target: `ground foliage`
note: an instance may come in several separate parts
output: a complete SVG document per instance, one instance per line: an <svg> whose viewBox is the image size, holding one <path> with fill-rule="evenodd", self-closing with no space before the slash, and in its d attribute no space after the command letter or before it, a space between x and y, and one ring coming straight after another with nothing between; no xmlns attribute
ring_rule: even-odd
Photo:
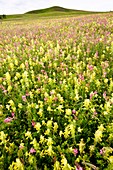
<svg viewBox="0 0 113 170"><path fill-rule="evenodd" d="M79 170L86 169L84 170L99 169L112 170L113 164L113 77L113 14L94 15L74 18L75 17L60 19L36 20L27 22L17 21L7 22L0 24L0 112L0 162L1 170L11 170L15 169L22 170L41 170L45 169L64 170L69 170L74 169Z"/></svg>

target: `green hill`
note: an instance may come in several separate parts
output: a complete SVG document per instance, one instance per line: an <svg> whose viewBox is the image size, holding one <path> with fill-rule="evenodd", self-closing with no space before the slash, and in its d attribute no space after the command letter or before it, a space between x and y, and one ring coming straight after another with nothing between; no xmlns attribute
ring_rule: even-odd
<svg viewBox="0 0 113 170"><path fill-rule="evenodd" d="M66 17L69 16L67 17L71 16L69 17L74 16L78 16L90 14L94 14L105 13L107 12L97 12L89 11L79 10L69 9L57 6L53 6L53 7L42 9L29 11L23 14L9 15L7 15L7 19L4 20L21 20L19 21L26 19L38 19L47 18L45 19L50 18Z"/></svg>
<svg viewBox="0 0 113 170"><path fill-rule="evenodd" d="M69 9L57 6L53 6L53 7L43 9L35 10L30 11L24 14L37 14L44 13L57 12L87 12L82 10L77 10Z"/></svg>

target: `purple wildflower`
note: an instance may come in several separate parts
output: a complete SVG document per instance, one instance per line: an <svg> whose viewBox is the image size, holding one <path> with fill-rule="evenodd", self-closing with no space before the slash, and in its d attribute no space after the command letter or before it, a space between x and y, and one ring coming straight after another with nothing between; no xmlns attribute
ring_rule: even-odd
<svg viewBox="0 0 113 170"><path fill-rule="evenodd" d="M76 147L73 151L75 157L78 153L78 149Z"/></svg>
<svg viewBox="0 0 113 170"><path fill-rule="evenodd" d="M83 168L77 163L75 163L76 167L76 170L83 170Z"/></svg>
<svg viewBox="0 0 113 170"><path fill-rule="evenodd" d="M35 123L33 119L32 121L32 126L35 126L36 122Z"/></svg>
<svg viewBox="0 0 113 170"><path fill-rule="evenodd" d="M25 147L21 145L20 144L19 149L23 149Z"/></svg>
<svg viewBox="0 0 113 170"><path fill-rule="evenodd" d="M33 148L31 148L30 151L31 154L36 153L36 150Z"/></svg>
<svg viewBox="0 0 113 170"><path fill-rule="evenodd" d="M104 148L100 149L100 153L102 156L105 152L105 151Z"/></svg>
<svg viewBox="0 0 113 170"><path fill-rule="evenodd" d="M72 112L72 114L76 114L76 110L73 109Z"/></svg>
<svg viewBox="0 0 113 170"><path fill-rule="evenodd" d="M106 90L103 94L103 98L106 99Z"/></svg>
<svg viewBox="0 0 113 170"><path fill-rule="evenodd" d="M9 117L8 117L3 121L6 123L10 123L11 122L13 118Z"/></svg>
<svg viewBox="0 0 113 170"><path fill-rule="evenodd" d="M15 115L15 113L13 112L11 114L13 118Z"/></svg>
<svg viewBox="0 0 113 170"><path fill-rule="evenodd" d="M91 72L93 70L93 66L92 65L88 65L88 68Z"/></svg>
<svg viewBox="0 0 113 170"><path fill-rule="evenodd" d="M22 96L22 99L25 103L26 99L26 96L24 96L26 95Z"/></svg>

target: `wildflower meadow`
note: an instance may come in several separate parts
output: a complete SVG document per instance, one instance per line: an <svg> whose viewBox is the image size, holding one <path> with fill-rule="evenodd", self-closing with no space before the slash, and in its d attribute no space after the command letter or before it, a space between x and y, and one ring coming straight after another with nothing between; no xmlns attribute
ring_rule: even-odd
<svg viewBox="0 0 113 170"><path fill-rule="evenodd" d="M27 21L9 21L3 22L0 26L0 169L3 170L94 170L113 170L113 14L100 14L77 17L68 17L56 19L38 19Z"/></svg>

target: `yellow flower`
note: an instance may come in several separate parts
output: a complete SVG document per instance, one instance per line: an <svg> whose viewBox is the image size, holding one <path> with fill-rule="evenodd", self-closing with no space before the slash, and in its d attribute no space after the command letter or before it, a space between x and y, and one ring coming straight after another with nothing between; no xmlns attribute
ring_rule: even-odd
<svg viewBox="0 0 113 170"><path fill-rule="evenodd" d="M104 128L105 129L102 123L101 125L97 128L103 132Z"/></svg>
<svg viewBox="0 0 113 170"><path fill-rule="evenodd" d="M6 80L8 84L9 84L11 80L11 76L10 76L9 72L6 72L5 76L6 74Z"/></svg>
<svg viewBox="0 0 113 170"><path fill-rule="evenodd" d="M2 130L0 133L0 140L3 142L0 142L0 145L3 144L7 143L6 142L6 136L7 136Z"/></svg>
<svg viewBox="0 0 113 170"><path fill-rule="evenodd" d="M109 91L112 92L113 86L113 81L111 79L109 86Z"/></svg>
<svg viewBox="0 0 113 170"><path fill-rule="evenodd" d="M22 108L22 103L19 103L18 106L20 108Z"/></svg>
<svg viewBox="0 0 113 170"><path fill-rule="evenodd" d="M6 105L6 107L9 111L10 109L10 105Z"/></svg>
<svg viewBox="0 0 113 170"><path fill-rule="evenodd" d="M34 156L30 154L28 159L30 164L33 164L34 162Z"/></svg>
<svg viewBox="0 0 113 170"><path fill-rule="evenodd" d="M58 126L57 122L54 122L54 124L53 131L56 132L57 132Z"/></svg>
<svg viewBox="0 0 113 170"><path fill-rule="evenodd" d="M22 63L20 66L20 69L21 67L24 71L25 65Z"/></svg>
<svg viewBox="0 0 113 170"><path fill-rule="evenodd" d="M46 91L44 94L45 97L48 97L49 95Z"/></svg>
<svg viewBox="0 0 113 170"><path fill-rule="evenodd" d="M15 58L14 62L17 67L18 64L18 60Z"/></svg>
<svg viewBox="0 0 113 170"><path fill-rule="evenodd" d="M7 103L10 103L11 106L14 106L14 104L13 100L11 100Z"/></svg>
<svg viewBox="0 0 113 170"><path fill-rule="evenodd" d="M25 81L26 80L28 76L28 72L26 71L24 71L23 75L22 73L22 77Z"/></svg>
<svg viewBox="0 0 113 170"><path fill-rule="evenodd" d="M96 75L95 72L93 72L90 77L90 81L93 81L94 80Z"/></svg>
<svg viewBox="0 0 113 170"><path fill-rule="evenodd" d="M60 138L63 134L64 134L61 130L59 133Z"/></svg>
<svg viewBox="0 0 113 170"><path fill-rule="evenodd" d="M51 129L52 125L52 120L48 120L47 123L47 127Z"/></svg>
<svg viewBox="0 0 113 170"><path fill-rule="evenodd" d="M64 136L66 140L69 136L70 132L69 126L66 126L66 127L64 131Z"/></svg>
<svg viewBox="0 0 113 170"><path fill-rule="evenodd" d="M14 68L14 64L12 63L10 63L9 66L12 70L13 72Z"/></svg>
<svg viewBox="0 0 113 170"><path fill-rule="evenodd" d="M0 77L0 83L2 83L2 77Z"/></svg>
<svg viewBox="0 0 113 170"><path fill-rule="evenodd" d="M104 80L104 83L108 83L108 79L106 77Z"/></svg>
<svg viewBox="0 0 113 170"><path fill-rule="evenodd" d="M54 153L53 149L52 151L52 146L51 144L45 152L50 156L52 156Z"/></svg>
<svg viewBox="0 0 113 170"><path fill-rule="evenodd" d="M107 112L109 112L111 108L110 102L106 102L104 106L104 108L105 108Z"/></svg>
<svg viewBox="0 0 113 170"><path fill-rule="evenodd" d="M92 145L88 148L90 149L90 153L92 154L93 150L94 152L95 146L96 145Z"/></svg>
<svg viewBox="0 0 113 170"><path fill-rule="evenodd" d="M3 85L6 86L6 82L4 81L3 80Z"/></svg>
<svg viewBox="0 0 113 170"><path fill-rule="evenodd" d="M9 93L10 91L11 93L12 87L10 84L7 89Z"/></svg>
<svg viewBox="0 0 113 170"><path fill-rule="evenodd" d="M12 107L12 111L15 112L16 111L16 107Z"/></svg>
<svg viewBox="0 0 113 170"><path fill-rule="evenodd" d="M95 138L94 139L95 143L102 141L102 134L104 130L104 126L101 124L98 128L98 129L95 133Z"/></svg>
<svg viewBox="0 0 113 170"><path fill-rule="evenodd" d="M42 125L46 125L46 123L43 119L42 121Z"/></svg>
<svg viewBox="0 0 113 170"><path fill-rule="evenodd" d="M60 170L61 168L60 169L60 164L57 160L54 165L54 170Z"/></svg>
<svg viewBox="0 0 113 170"><path fill-rule="evenodd" d="M49 106L48 105L47 111L52 111L51 107Z"/></svg>
<svg viewBox="0 0 113 170"><path fill-rule="evenodd" d="M60 111L64 111L62 110L63 106L63 105L60 105L56 108Z"/></svg>
<svg viewBox="0 0 113 170"><path fill-rule="evenodd" d="M79 149L80 153L83 153L85 145L84 141L83 140L82 138L80 142L78 145L79 145Z"/></svg>
<svg viewBox="0 0 113 170"><path fill-rule="evenodd" d="M68 116L72 114L72 113L71 109L66 109L66 115L68 115Z"/></svg>
<svg viewBox="0 0 113 170"><path fill-rule="evenodd" d="M62 165L66 165L67 164L67 160L63 154L62 156L61 163Z"/></svg>
<svg viewBox="0 0 113 170"><path fill-rule="evenodd" d="M39 143L37 143L37 141L35 137L32 142L30 142L31 145L32 143L35 149L38 149L39 145Z"/></svg>
<svg viewBox="0 0 113 170"><path fill-rule="evenodd" d="M3 114L3 105L0 105L0 116L4 115Z"/></svg>
<svg viewBox="0 0 113 170"><path fill-rule="evenodd" d="M24 166L18 157L17 159L16 157L16 162L13 161L12 165L10 165L9 170L24 170Z"/></svg>
<svg viewBox="0 0 113 170"><path fill-rule="evenodd" d="M95 132L95 139L94 140L96 143L102 141L102 131L98 130Z"/></svg>
<svg viewBox="0 0 113 170"><path fill-rule="evenodd" d="M43 135L41 135L40 138L40 142L38 142L42 144L44 141L45 140Z"/></svg>
<svg viewBox="0 0 113 170"><path fill-rule="evenodd" d="M38 122L37 122L34 127L37 131L38 133L40 130L41 124Z"/></svg>
<svg viewBox="0 0 113 170"><path fill-rule="evenodd" d="M30 138L31 140L32 138L32 136L30 131L27 131L25 134L26 139Z"/></svg>
<svg viewBox="0 0 113 170"><path fill-rule="evenodd" d="M101 86L99 85L101 84L99 80L97 78L96 83L97 87Z"/></svg>
<svg viewBox="0 0 113 170"><path fill-rule="evenodd" d="M111 103L113 103L113 96L110 100Z"/></svg>
<svg viewBox="0 0 113 170"><path fill-rule="evenodd" d="M72 167L68 164L67 160L64 155L62 155L61 164L62 170L72 170Z"/></svg>
<svg viewBox="0 0 113 170"><path fill-rule="evenodd" d="M17 79L21 77L20 73L16 72L16 77Z"/></svg>
<svg viewBox="0 0 113 170"><path fill-rule="evenodd" d="M69 127L71 134L74 139L75 136L75 128L74 124L70 124Z"/></svg>
<svg viewBox="0 0 113 170"><path fill-rule="evenodd" d="M107 159L109 160L112 165L113 163L113 156L111 156Z"/></svg>
<svg viewBox="0 0 113 170"><path fill-rule="evenodd" d="M79 127L78 128L78 132L80 132L80 133L84 130Z"/></svg>
<svg viewBox="0 0 113 170"><path fill-rule="evenodd" d="M61 168L63 169L61 170L72 170L72 167L68 164L67 164Z"/></svg>
<svg viewBox="0 0 113 170"><path fill-rule="evenodd" d="M34 94L30 91L29 94L31 99L33 99Z"/></svg>
<svg viewBox="0 0 113 170"><path fill-rule="evenodd" d="M84 105L86 109L88 108L90 104L90 100L89 99L85 99L84 101Z"/></svg>
<svg viewBox="0 0 113 170"><path fill-rule="evenodd" d="M50 136L47 140L47 145L49 146L53 144L52 138Z"/></svg>
<svg viewBox="0 0 113 170"><path fill-rule="evenodd" d="M47 135L49 135L50 131L50 129L47 129L44 134Z"/></svg>

